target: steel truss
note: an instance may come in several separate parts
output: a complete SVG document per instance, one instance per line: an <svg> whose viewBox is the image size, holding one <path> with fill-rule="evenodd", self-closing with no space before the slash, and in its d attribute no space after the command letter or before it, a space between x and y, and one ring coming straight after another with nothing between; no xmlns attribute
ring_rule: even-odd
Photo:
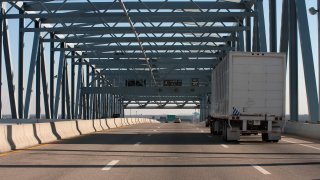
<svg viewBox="0 0 320 180"><path fill-rule="evenodd" d="M123 108L200 108L202 120L208 113L210 90L210 77L211 71L229 51L241 51L284 52L288 54L290 81L290 114L292 120L298 120L298 46L297 35L299 32L310 118L314 121L318 121L318 97L317 93L310 35L305 1L297 0L293 1L283 0L282 8L280 46L278 51L276 0L269 0L269 7L263 7L263 0L239 0L239 2L231 2L218 0L206 1L197 0L178 2L161 0L157 1L128 1L117 0L105 2L97 2L93 0L73 1L69 0L47 1L22 0L17 1L3 0L1 4L0 41L0 70L2 65L2 57L4 57L11 114L12 118L30 118L31 99L35 97L35 118L41 118L41 113L45 113L45 118L91 119L93 118L110 117L114 114L123 114ZM9 31L12 20L18 20L19 31L17 35L18 59L18 88L14 89L12 61ZM182 87L163 87L163 80L182 80ZM126 87L126 80L145 80L143 87ZM265 30L264 8L269 8L269 32ZM24 82L24 68L26 64L30 64L26 82ZM26 62L25 55L27 47L31 51L30 60ZM32 43L25 41L26 34L32 34L33 39ZM192 79L198 79L198 86L191 86ZM270 34L268 44L266 34ZM48 74L45 65L48 64L49 69ZM17 93L17 104L15 97L15 89ZM34 81L36 89L33 94ZM5 72L1 72L1 78Z"/></svg>

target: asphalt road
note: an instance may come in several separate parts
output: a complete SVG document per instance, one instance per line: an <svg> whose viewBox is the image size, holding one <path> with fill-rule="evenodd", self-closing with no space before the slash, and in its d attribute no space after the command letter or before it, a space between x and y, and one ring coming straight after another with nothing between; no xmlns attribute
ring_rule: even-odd
<svg viewBox="0 0 320 180"><path fill-rule="evenodd" d="M32 148L0 155L0 180L22 180L85 179L127 180L131 179L142 180L170 180L237 179L284 179L288 180L297 179L320 179L320 141L285 135L279 143L270 143L262 142L260 136L248 136L242 137L239 143L226 143L219 137L211 136L208 129L201 125L185 123L177 124L169 123L167 124L145 124L105 131Z"/></svg>

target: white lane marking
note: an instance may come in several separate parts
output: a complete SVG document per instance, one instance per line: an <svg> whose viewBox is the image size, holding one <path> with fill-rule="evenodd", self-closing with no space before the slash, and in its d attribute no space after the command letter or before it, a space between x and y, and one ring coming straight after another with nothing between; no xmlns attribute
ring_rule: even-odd
<svg viewBox="0 0 320 180"><path fill-rule="evenodd" d="M151 136L151 134L146 135L149 136Z"/></svg>
<svg viewBox="0 0 320 180"><path fill-rule="evenodd" d="M210 138L212 138L212 136L210 135L207 136Z"/></svg>
<svg viewBox="0 0 320 180"><path fill-rule="evenodd" d="M221 146L225 148L229 148L229 146L224 144L221 144Z"/></svg>
<svg viewBox="0 0 320 180"><path fill-rule="evenodd" d="M103 168L102 167L102 171L108 171L109 170L119 162L119 160L114 160L110 162Z"/></svg>
<svg viewBox="0 0 320 180"><path fill-rule="evenodd" d="M265 175L270 175L271 173L263 168L257 165L252 165L252 167L253 167L260 172Z"/></svg>
<svg viewBox="0 0 320 180"><path fill-rule="evenodd" d="M141 142L137 142L137 143L133 145L136 146L137 146L141 144Z"/></svg>
<svg viewBox="0 0 320 180"><path fill-rule="evenodd" d="M283 141L295 144L307 147L312 148L318 150L320 150L320 148L315 147L310 145L302 144L291 141L287 140L281 140Z"/></svg>

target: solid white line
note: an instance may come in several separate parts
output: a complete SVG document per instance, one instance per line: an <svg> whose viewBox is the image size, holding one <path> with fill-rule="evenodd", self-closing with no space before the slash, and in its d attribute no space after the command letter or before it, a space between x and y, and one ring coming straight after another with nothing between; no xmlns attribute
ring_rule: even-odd
<svg viewBox="0 0 320 180"><path fill-rule="evenodd" d="M119 162L119 160L114 160L110 162L103 168L102 167L102 171L108 171L109 170Z"/></svg>
<svg viewBox="0 0 320 180"><path fill-rule="evenodd" d="M225 148L229 148L229 146L224 144L221 144L221 146Z"/></svg>
<svg viewBox="0 0 320 180"><path fill-rule="evenodd" d="M137 143L133 145L136 146L137 146L141 144L141 142L137 142Z"/></svg>
<svg viewBox="0 0 320 180"><path fill-rule="evenodd" d="M319 148L312 146L304 144L297 143L292 141L286 140L281 140L283 141L291 143L296 144L307 147L312 148L318 150L320 150L320 148Z"/></svg>
<svg viewBox="0 0 320 180"><path fill-rule="evenodd" d="M252 167L253 167L257 170L261 172L262 174L267 175L272 174L263 168L257 165L252 165Z"/></svg>

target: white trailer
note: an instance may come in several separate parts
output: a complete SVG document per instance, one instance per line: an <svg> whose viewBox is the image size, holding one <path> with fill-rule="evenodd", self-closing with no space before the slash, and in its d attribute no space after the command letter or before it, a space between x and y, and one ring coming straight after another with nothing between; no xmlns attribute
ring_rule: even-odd
<svg viewBox="0 0 320 180"><path fill-rule="evenodd" d="M286 58L285 54L279 53L262 53L230 52L214 69L212 73L212 77L211 85L212 89L211 100L210 119L209 121L211 132L216 135L222 135L225 140L230 141L236 141L240 139L240 135L261 133L263 141L273 141L277 142L281 137L281 124L284 120L285 116L285 88Z"/></svg>

